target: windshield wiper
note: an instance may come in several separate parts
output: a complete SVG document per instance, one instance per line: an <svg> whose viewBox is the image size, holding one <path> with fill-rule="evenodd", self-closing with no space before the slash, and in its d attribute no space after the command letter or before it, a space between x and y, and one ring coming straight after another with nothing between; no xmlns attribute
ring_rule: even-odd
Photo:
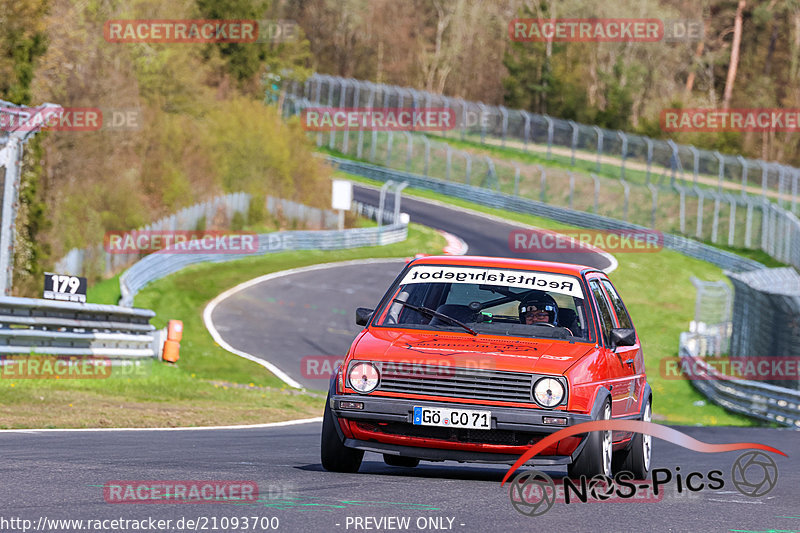
<svg viewBox="0 0 800 533"><path fill-rule="evenodd" d="M421 314L439 318L461 327L474 336L478 336L478 333L460 321L447 315L425 307L417 306L408 303L396 298L392 300Z"/></svg>

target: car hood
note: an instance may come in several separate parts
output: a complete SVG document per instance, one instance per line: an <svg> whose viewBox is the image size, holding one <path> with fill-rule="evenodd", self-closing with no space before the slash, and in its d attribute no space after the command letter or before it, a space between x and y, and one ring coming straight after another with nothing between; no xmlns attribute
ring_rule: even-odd
<svg viewBox="0 0 800 533"><path fill-rule="evenodd" d="M554 374L562 374L578 360L594 349L594 345L586 343L571 343L567 341L547 339L529 339L517 337L503 337L484 335L475 336L461 334L370 328L360 339L353 354L353 359L472 368L479 368L509 371Z"/></svg>

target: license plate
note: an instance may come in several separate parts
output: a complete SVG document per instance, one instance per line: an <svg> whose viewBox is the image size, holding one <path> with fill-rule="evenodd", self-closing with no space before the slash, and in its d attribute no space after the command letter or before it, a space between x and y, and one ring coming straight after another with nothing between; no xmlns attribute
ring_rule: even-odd
<svg viewBox="0 0 800 533"><path fill-rule="evenodd" d="M443 408L435 408L415 406L414 408L413 425L420 425L446 427L451 427L475 429L491 430L491 411L484 411Z"/></svg>

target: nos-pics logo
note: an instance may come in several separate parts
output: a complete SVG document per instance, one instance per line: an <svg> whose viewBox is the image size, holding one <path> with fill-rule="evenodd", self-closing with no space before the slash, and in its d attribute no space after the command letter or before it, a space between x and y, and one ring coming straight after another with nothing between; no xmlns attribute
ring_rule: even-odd
<svg viewBox="0 0 800 533"><path fill-rule="evenodd" d="M663 497L662 487L671 484L675 485L677 493L711 490L722 490L727 484L720 469L707 472L681 472L680 466L673 469L662 468L652 469L652 480L635 480L630 472L620 471L612 478L602 475L574 480L566 478L559 484L548 475L536 470L523 471L514 478L509 487L509 497L514 508L526 516L539 516L550 510L558 500L566 504L578 502L586 503L590 500L597 501L660 501ZM565 437L590 431L625 431L652 435L695 451L707 453L718 453L744 449L748 450L737 458L730 470L730 482L744 496L756 498L765 496L776 486L778 478L778 466L772 458L761 450L784 455L780 450L759 443L710 444L699 441L674 429L648 422L623 420L602 420L575 425L557 432L545 438L523 454L507 473L503 480L503 485L515 471L547 446Z"/></svg>

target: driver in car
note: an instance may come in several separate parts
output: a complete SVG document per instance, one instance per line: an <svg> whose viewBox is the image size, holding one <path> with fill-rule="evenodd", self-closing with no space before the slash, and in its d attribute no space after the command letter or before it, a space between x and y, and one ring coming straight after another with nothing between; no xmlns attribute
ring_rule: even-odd
<svg viewBox="0 0 800 533"><path fill-rule="evenodd" d="M531 325L536 324L547 323L553 326L557 325L558 308L554 299L545 293L538 292L528 296L520 302L519 309L519 314L521 323Z"/></svg>

